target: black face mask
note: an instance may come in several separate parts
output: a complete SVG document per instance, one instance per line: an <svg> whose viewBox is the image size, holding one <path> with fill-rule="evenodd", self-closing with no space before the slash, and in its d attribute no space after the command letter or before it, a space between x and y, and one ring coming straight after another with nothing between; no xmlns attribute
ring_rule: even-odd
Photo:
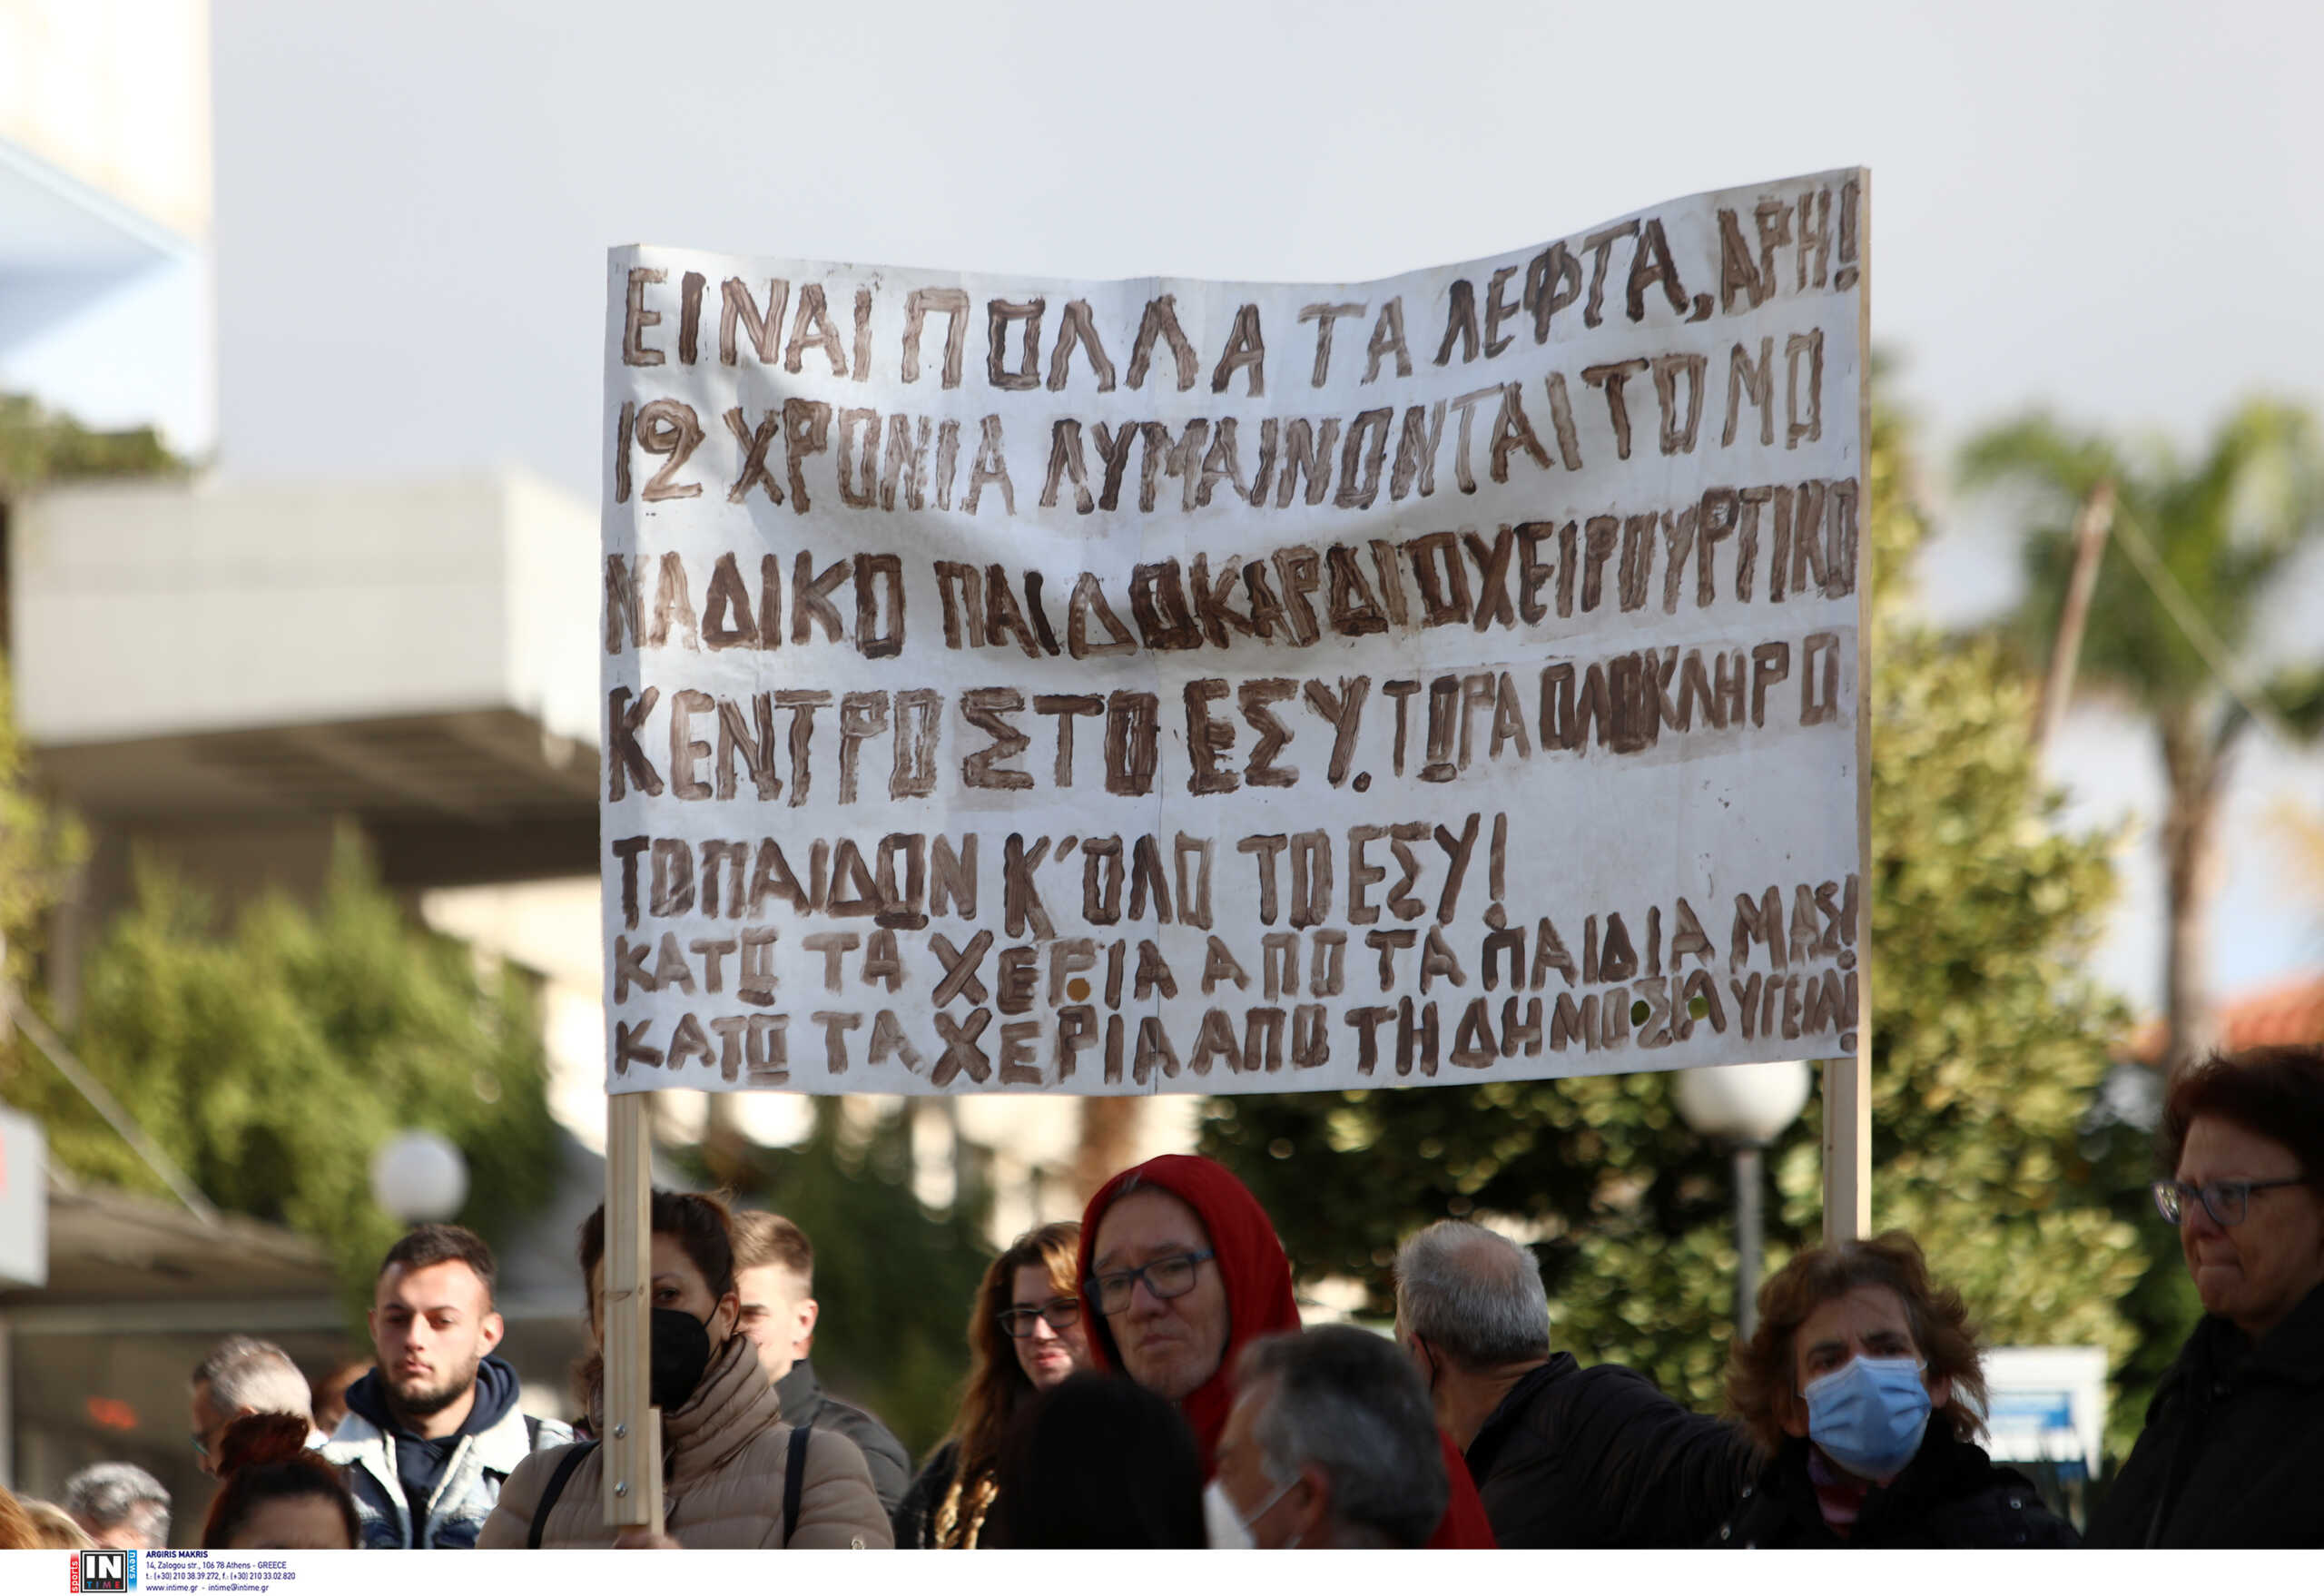
<svg viewBox="0 0 2324 1596"><path fill-rule="evenodd" d="M679 1309L655 1307L650 1314L650 1401L666 1413L680 1406L695 1392L707 1370L712 1355L708 1332L704 1324Z"/></svg>

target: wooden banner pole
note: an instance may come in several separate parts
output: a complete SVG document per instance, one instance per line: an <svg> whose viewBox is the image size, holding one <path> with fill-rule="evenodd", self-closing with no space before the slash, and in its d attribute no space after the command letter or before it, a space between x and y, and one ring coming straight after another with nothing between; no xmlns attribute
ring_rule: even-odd
<svg viewBox="0 0 2324 1596"><path fill-rule="evenodd" d="M1858 1049L1855 1054L1824 1061L1824 1238L1827 1244L1866 1236L1871 1228L1869 1014L1859 1020Z"/></svg>
<svg viewBox="0 0 2324 1596"><path fill-rule="evenodd" d="M1872 610L1868 596L1874 562L1869 534L1874 514L1869 462L1871 438L1869 359L1870 178L1867 169L1858 173L1858 352L1866 366L1859 371L1859 496L1865 535L1859 538L1856 601L1858 612L1856 752L1859 889L1855 952L1857 995L1853 1054L1827 1060L1824 1066L1824 1238L1827 1244L1867 1236L1871 1228L1870 1098L1873 1039L1872 898L1875 882L1871 840Z"/></svg>
<svg viewBox="0 0 2324 1596"><path fill-rule="evenodd" d="M607 1125L606 1240L602 1293L604 1381L603 1520L610 1527L662 1527L661 1415L650 1400L650 1196L651 1101L646 1092L609 1094Z"/></svg>

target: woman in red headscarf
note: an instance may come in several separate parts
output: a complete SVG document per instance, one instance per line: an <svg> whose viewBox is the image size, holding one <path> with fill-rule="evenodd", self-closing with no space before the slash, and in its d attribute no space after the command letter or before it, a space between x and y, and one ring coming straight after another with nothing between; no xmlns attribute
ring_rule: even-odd
<svg viewBox="0 0 2324 1596"><path fill-rule="evenodd" d="M1112 1177L1090 1200L1081 1229L1079 1265L1092 1364L1100 1370L1120 1369L1138 1384L1176 1403L1196 1434L1207 1476L1234 1399L1231 1373L1241 1348L1259 1337L1301 1328L1287 1259L1265 1212L1245 1187L1222 1166L1200 1157L1171 1155L1152 1159ZM1432 1546L1491 1547L1494 1542L1481 1503L1457 1449L1446 1439L1444 1448L1452 1496Z"/></svg>

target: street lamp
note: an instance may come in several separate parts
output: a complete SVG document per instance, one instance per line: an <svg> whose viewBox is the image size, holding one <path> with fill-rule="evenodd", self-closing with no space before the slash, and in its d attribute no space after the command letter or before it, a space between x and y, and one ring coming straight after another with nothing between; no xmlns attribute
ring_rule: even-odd
<svg viewBox="0 0 2324 1596"><path fill-rule="evenodd" d="M1736 1237L1738 1255L1735 1315L1738 1336L1748 1338L1757 1327L1756 1300L1761 1256L1761 1151L1797 1117L1810 1094L1811 1070L1804 1060L1787 1060L1765 1063L1695 1068L1680 1071L1673 1089L1679 1110L1691 1128L1707 1138L1727 1142L1732 1147Z"/></svg>
<svg viewBox="0 0 2324 1596"><path fill-rule="evenodd" d="M464 1157L450 1140L432 1130L412 1129L396 1135L379 1148L371 1160L369 1174L372 1195L381 1209L406 1225L453 1218L466 1200L469 1176Z"/></svg>

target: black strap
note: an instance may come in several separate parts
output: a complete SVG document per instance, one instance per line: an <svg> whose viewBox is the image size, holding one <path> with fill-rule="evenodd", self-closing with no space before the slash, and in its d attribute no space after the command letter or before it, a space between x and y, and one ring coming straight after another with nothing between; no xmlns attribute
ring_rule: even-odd
<svg viewBox="0 0 2324 1596"><path fill-rule="evenodd" d="M541 1549L547 1518L551 1509L559 1498L573 1473L589 1453L596 1448L597 1441L590 1440L573 1444L559 1460L534 1509L528 1528L527 1544L529 1549Z"/></svg>
<svg viewBox="0 0 2324 1596"><path fill-rule="evenodd" d="M812 1421L793 1427L789 1442L783 1497L782 1545L788 1547L799 1513L803 1496L809 1439Z"/></svg>

